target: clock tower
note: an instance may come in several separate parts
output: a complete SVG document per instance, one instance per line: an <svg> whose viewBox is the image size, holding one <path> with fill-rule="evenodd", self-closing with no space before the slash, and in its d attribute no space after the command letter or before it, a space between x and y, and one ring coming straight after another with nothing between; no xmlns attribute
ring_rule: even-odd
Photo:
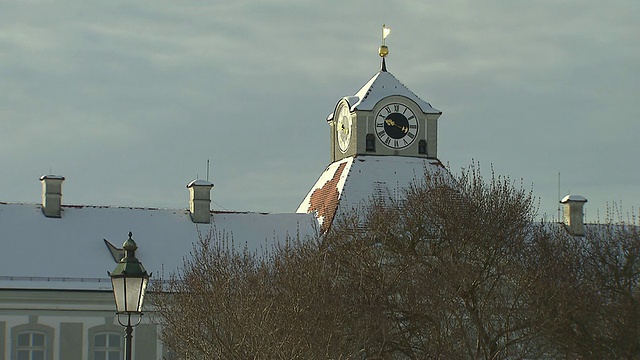
<svg viewBox="0 0 640 360"><path fill-rule="evenodd" d="M416 95L387 71L386 60L388 49L384 42L385 35L389 32L383 30L383 43L379 50L382 61L381 69L353 96L346 96L339 100L333 112L328 116L327 121L331 129L331 161L335 162L348 157L360 155L384 155L437 158L437 120L442 113Z"/></svg>
<svg viewBox="0 0 640 360"><path fill-rule="evenodd" d="M383 41L378 54L382 57L381 68L354 96L346 96L339 100L333 112L326 118L331 130L331 161L297 209L298 213L315 213L323 232L328 230L335 218L362 209L373 199L385 202L389 199L398 199L402 197L407 187L424 179L426 173L436 175L449 173L437 158L437 122L441 112L417 96L387 71L386 58L389 52L384 42L389 29L383 25Z"/></svg>

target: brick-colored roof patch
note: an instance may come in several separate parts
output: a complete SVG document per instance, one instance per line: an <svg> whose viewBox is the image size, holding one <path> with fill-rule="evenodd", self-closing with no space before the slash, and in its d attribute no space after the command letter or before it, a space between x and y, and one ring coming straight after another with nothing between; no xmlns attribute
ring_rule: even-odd
<svg viewBox="0 0 640 360"><path fill-rule="evenodd" d="M331 179L324 184L321 188L314 190L310 198L310 204L308 212L312 212L316 211L318 217L322 217L323 221L321 227L321 232L326 232L329 228L336 213L340 196L340 194L337 186L341 175L347 163L341 163Z"/></svg>

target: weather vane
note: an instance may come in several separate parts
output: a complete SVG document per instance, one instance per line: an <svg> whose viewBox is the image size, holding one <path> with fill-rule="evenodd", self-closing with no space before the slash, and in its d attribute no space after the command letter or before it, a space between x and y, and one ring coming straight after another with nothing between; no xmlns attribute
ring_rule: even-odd
<svg viewBox="0 0 640 360"><path fill-rule="evenodd" d="M379 48L379 55L384 58L389 54L388 48L385 44L386 38L389 34L391 29L384 24L382 26L382 44Z"/></svg>

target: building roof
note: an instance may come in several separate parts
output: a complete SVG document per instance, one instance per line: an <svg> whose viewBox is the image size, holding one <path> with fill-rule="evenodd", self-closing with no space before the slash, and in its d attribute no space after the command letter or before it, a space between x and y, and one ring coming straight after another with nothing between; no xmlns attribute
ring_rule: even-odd
<svg viewBox="0 0 640 360"><path fill-rule="evenodd" d="M363 111L371 111L379 101L386 97L394 95L399 96L403 96L415 102L425 114L436 114L440 115L442 112L432 107L431 104L421 99L398 80L389 72L381 70L372 77L361 89L357 91L355 95L344 97L350 106L350 111L362 110ZM327 118L328 121L333 119L333 112Z"/></svg>
<svg viewBox="0 0 640 360"><path fill-rule="evenodd" d="M336 215L351 212L360 207L366 205L368 201L374 198L388 198L399 199L403 194L404 189L414 182L424 178L425 172L434 173L447 172L439 160L414 157L361 155L356 157L349 157L330 164L320 176L296 211L302 213L312 212L317 214L322 231L328 229Z"/></svg>
<svg viewBox="0 0 640 360"><path fill-rule="evenodd" d="M587 199L584 197L580 195L570 194L571 195L567 195L559 202L563 203L572 202L587 202Z"/></svg>
<svg viewBox="0 0 640 360"><path fill-rule="evenodd" d="M195 179L188 184L187 187L188 188L195 186L206 186L213 187L214 185L214 184L208 181L199 179Z"/></svg>
<svg viewBox="0 0 640 360"><path fill-rule="evenodd" d="M295 238L298 233L302 239L317 235L317 222L312 214L277 214L212 212L212 224L193 224L188 210L86 206L63 206L61 219L44 217L40 204L0 203L0 236L5 247L0 253L0 289L56 289L79 290L111 290L111 285L106 271L113 271L116 264L104 240L120 248L130 230L139 248L136 255L155 279L168 276L182 267L184 259L189 256L198 240L199 234L206 236L212 231L223 235L234 249L260 252L267 251L277 242L282 242L289 237Z"/></svg>

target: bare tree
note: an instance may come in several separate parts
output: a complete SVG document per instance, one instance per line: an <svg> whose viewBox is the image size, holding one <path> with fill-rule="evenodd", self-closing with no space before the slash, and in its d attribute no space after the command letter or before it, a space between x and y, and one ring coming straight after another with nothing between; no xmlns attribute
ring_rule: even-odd
<svg viewBox="0 0 640 360"><path fill-rule="evenodd" d="M368 332L354 332L347 324L363 321L359 317L359 303L350 302L351 293L359 291L351 287L350 274L341 273L333 258L337 248L322 246L315 238L304 241L292 239L282 246L276 246L272 252L258 255L245 252L235 252L223 235L214 232L201 238L190 258L185 261L183 273L172 276L162 289L158 284L152 300L157 310L157 319L162 329L161 336L164 344L177 359L229 359L360 358L362 344L368 341Z"/></svg>
<svg viewBox="0 0 640 360"><path fill-rule="evenodd" d="M163 289L158 288L154 298L165 346L181 359L413 359L618 358L638 358L638 279L640 258L637 225L610 223L588 229L586 238L569 236L561 225L536 222L536 206L531 191L505 177L492 175L489 180L483 179L477 166L471 166L455 176L444 170L438 174L426 173L423 179L409 188L401 199L379 198L347 215L336 217L327 232L317 239L289 239L263 255L234 251L227 237L214 232L201 238L180 274L175 274Z"/></svg>
<svg viewBox="0 0 640 360"><path fill-rule="evenodd" d="M477 167L472 166L453 179L447 176L427 174L422 182L410 188L403 200L378 206L367 220L368 227L365 236L373 238L384 249L387 272L395 274L394 279L399 295L395 297L396 326L405 342L405 352L409 358L473 358L496 359L529 354L528 346L535 324L525 315L528 285L532 280L526 277L525 251L530 241L532 224L535 216L534 200L530 191L514 184L509 178L494 176L488 182L484 181Z"/></svg>
<svg viewBox="0 0 640 360"><path fill-rule="evenodd" d="M622 222L620 215L613 217L617 211L610 210L604 224L587 225L585 237L573 237L561 229L547 232L548 251L554 253L543 256L546 264L544 280L539 286L536 305L537 314L545 325L546 342L558 355L588 359L640 359L640 231L636 216Z"/></svg>

